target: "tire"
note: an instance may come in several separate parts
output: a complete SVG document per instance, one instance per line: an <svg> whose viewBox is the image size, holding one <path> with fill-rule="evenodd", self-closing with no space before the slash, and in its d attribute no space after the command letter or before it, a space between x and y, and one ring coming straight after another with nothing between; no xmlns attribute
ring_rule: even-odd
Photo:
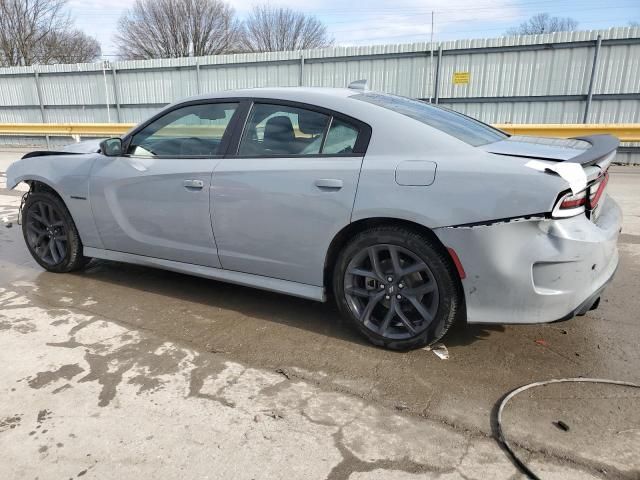
<svg viewBox="0 0 640 480"><path fill-rule="evenodd" d="M341 314L350 319L352 324L375 345L395 350L407 350L431 345L443 337L463 309L463 296L457 273L446 250L427 236L409 228L392 226L383 226L369 229L358 234L348 242L338 256L333 273L333 294ZM372 260L375 256L376 264Z"/></svg>
<svg viewBox="0 0 640 480"><path fill-rule="evenodd" d="M22 232L28 249L36 262L48 271L56 273L66 273L82 269L91 259L83 256L83 247L76 227L70 214L63 201L57 196L48 192L34 192L28 194L22 209Z"/></svg>

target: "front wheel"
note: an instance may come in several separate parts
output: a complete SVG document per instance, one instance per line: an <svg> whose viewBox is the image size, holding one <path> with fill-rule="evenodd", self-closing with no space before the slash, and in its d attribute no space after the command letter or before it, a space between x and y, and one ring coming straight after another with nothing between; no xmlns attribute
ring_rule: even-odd
<svg viewBox="0 0 640 480"><path fill-rule="evenodd" d="M72 218L63 202L57 196L47 192L35 192L29 194L25 201L22 213L22 229L26 244L31 254L38 264L49 271L57 273L64 273L80 269L89 262L90 258L84 257L82 244L77 230Z"/></svg>
<svg viewBox="0 0 640 480"><path fill-rule="evenodd" d="M445 251L426 236L407 228L390 226L373 228L360 233L351 240L339 255L333 278L334 296L341 313L351 319L354 325L374 344L392 349L403 350L422 347L433 343L442 338L454 321L462 305L462 297L453 267Z"/></svg>

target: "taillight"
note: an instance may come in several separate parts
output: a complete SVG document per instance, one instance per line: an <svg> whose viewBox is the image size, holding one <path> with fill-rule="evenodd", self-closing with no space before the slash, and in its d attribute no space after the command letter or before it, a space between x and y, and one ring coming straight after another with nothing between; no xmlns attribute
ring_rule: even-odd
<svg viewBox="0 0 640 480"><path fill-rule="evenodd" d="M592 210L596 207L605 189L609 179L609 175L607 171L600 179L589 187L589 193L590 191L589 199L589 203L588 207Z"/></svg>
<svg viewBox="0 0 640 480"><path fill-rule="evenodd" d="M587 209L591 210L595 209L604 191L609 177L608 172L603 175L595 182L588 186L588 188L575 194L569 192L560 197L553 210L552 216L556 218L569 217L584 213Z"/></svg>
<svg viewBox="0 0 640 480"><path fill-rule="evenodd" d="M563 198L560 204L560 209L566 210L584 206L586 202L587 195L586 190L574 195L568 195Z"/></svg>

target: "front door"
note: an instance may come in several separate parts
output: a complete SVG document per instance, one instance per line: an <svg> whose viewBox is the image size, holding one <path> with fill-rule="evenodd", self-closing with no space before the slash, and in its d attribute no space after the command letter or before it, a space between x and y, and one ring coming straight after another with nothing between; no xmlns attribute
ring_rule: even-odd
<svg viewBox="0 0 640 480"><path fill-rule="evenodd" d="M358 141L361 124L328 112L271 103L253 103L236 155L223 159L215 169L212 182L212 220L222 266L226 269L321 286L326 251L334 235L350 221L358 179L364 153Z"/></svg>
<svg viewBox="0 0 640 480"><path fill-rule="evenodd" d="M212 267L220 266L210 218L210 190L212 173L224 153L229 137L228 127L237 109L238 103L208 103L204 104L191 104L174 109L154 120L133 135L123 157L100 157L93 166L90 183L91 202L96 224L105 248L110 250Z"/></svg>

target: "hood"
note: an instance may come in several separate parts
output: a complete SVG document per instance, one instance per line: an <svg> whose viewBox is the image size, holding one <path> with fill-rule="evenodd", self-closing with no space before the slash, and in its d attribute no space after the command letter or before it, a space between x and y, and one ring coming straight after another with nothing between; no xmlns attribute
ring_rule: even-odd
<svg viewBox="0 0 640 480"><path fill-rule="evenodd" d="M490 153L514 156L559 161L565 161L573 158L583 153L593 146L588 141L577 139L547 138L543 137L511 136L509 138L482 146L481 148Z"/></svg>
<svg viewBox="0 0 640 480"><path fill-rule="evenodd" d="M104 139L94 139L70 144L55 150L38 150L29 152L22 157L24 159L35 157L39 157L57 155L80 154L98 153L100 150L99 144Z"/></svg>
<svg viewBox="0 0 640 480"><path fill-rule="evenodd" d="M99 144L105 139L93 139L74 143L67 145L58 150L61 152L76 153L97 153L100 149Z"/></svg>

